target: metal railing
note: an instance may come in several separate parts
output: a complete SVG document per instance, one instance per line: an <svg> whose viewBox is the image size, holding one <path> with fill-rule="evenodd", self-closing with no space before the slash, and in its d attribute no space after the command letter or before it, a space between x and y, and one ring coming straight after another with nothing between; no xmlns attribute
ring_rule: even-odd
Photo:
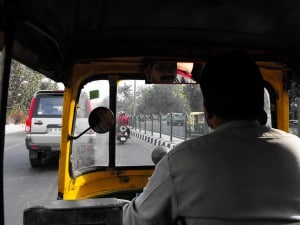
<svg viewBox="0 0 300 225"><path fill-rule="evenodd" d="M153 135L158 133L160 138L164 135L168 135L171 142L174 137L179 138L185 140L196 137L212 132L212 129L208 126L206 122L200 123L191 124L188 118L188 113L185 112L183 125L179 125L172 122L168 123L167 118L168 114L161 114L157 115L153 114L147 115L143 114L143 115L130 116L130 126L136 131L141 133L145 133ZM298 119L293 121L290 121L289 126L289 132L294 134L300 137L300 127L298 123Z"/></svg>
<svg viewBox="0 0 300 225"><path fill-rule="evenodd" d="M179 138L185 140L196 137L201 136L208 133L212 131L208 126L206 122L192 124L189 120L189 114L184 112L182 118L176 118L172 115L175 113L171 113L167 114L161 114L157 115L153 114L147 115L138 115L130 117L130 126L136 131L142 133L150 133L153 137L154 133L159 134L160 139L164 135L168 135L171 142L174 137Z"/></svg>

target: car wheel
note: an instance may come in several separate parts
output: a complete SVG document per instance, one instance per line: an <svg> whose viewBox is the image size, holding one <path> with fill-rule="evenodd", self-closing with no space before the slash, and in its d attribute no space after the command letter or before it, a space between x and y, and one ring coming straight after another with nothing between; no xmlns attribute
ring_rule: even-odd
<svg viewBox="0 0 300 225"><path fill-rule="evenodd" d="M35 156L34 158L29 156L30 163L32 167L41 167L42 165L42 157L39 153L36 158Z"/></svg>

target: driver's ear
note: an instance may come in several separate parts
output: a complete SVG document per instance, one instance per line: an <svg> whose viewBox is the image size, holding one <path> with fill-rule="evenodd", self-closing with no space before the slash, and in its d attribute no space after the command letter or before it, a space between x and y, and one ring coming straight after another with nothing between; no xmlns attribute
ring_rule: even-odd
<svg viewBox="0 0 300 225"><path fill-rule="evenodd" d="M207 111L205 107L204 108L205 121L208 123L209 119L210 121L211 116Z"/></svg>
<svg viewBox="0 0 300 225"><path fill-rule="evenodd" d="M213 114L210 109L204 101L203 103L204 111L206 120L208 120L212 118L213 116Z"/></svg>
<svg viewBox="0 0 300 225"><path fill-rule="evenodd" d="M145 69L145 79L147 84L148 84L152 83L151 68L150 64L148 64Z"/></svg>
<svg viewBox="0 0 300 225"><path fill-rule="evenodd" d="M212 112L211 110L210 112L209 106L208 108L206 104L203 104L204 108L204 113L206 122L208 125L210 127L214 129L215 127L215 116Z"/></svg>

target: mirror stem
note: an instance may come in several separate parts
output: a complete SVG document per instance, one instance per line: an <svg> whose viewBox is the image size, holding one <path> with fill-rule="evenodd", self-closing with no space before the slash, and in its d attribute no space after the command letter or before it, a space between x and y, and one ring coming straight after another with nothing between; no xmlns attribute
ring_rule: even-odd
<svg viewBox="0 0 300 225"><path fill-rule="evenodd" d="M68 140L75 140L82 136L84 134L90 129L92 128L90 127L88 128L82 132L82 133L77 136L75 136L69 135Z"/></svg>

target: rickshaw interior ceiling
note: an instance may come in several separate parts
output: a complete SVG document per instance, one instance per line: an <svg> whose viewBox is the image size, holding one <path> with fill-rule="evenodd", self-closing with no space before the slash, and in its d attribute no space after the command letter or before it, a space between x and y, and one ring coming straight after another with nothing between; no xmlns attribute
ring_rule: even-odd
<svg viewBox="0 0 300 225"><path fill-rule="evenodd" d="M32 0L24 1L17 0L13 1L2 1L0 15L0 46L2 50L4 43L4 31L9 32L14 35L14 41L13 57L23 63L57 81L63 82L67 87L69 80L68 75L73 64L80 62L89 62L114 57L127 61L132 57L151 57L182 58L192 61L205 61L210 55L228 48L241 48L248 49L258 60L267 61L282 62L295 71L300 69L299 59L300 53L300 18L299 14L300 2L296 0L276 1L271 2L258 0L246 1L235 0L225 1L168 1L164 2L152 1L123 1L119 0L111 1L73 1L69 0L65 1L56 0L48 1L40 1Z"/></svg>

